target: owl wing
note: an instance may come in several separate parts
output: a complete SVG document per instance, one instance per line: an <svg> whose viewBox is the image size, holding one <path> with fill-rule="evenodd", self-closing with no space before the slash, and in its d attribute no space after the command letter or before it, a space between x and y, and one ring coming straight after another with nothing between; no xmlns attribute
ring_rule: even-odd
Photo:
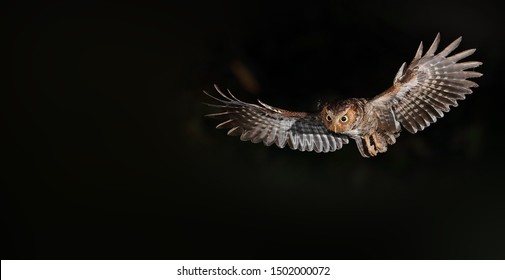
<svg viewBox="0 0 505 280"><path fill-rule="evenodd" d="M238 99L228 90L227 94L223 93L215 84L216 91L220 94L221 98L212 95L204 91L203 92L221 104L206 104L210 106L220 108L224 111L218 113L208 114L207 116L226 119L215 128L229 128L228 135L240 136L241 141L250 141L254 143L262 142L267 146L274 144L281 148L285 147L286 142L292 150L323 152L332 152L336 150L341 149L342 145L348 143L348 138L344 135L336 134L326 129L317 113L293 112L273 107L259 101L259 105L247 103Z"/></svg>
<svg viewBox="0 0 505 280"><path fill-rule="evenodd" d="M435 54L440 41L440 34L437 34L436 38L426 53L422 56L423 48L422 41L413 60L405 70L405 62L401 67L395 77L393 86L381 94L372 99L373 104L379 107L391 107L397 121L411 133L415 133L427 127L450 110L450 106L456 107L458 100L464 100L466 95L472 93L472 88L479 86L474 82L467 79L483 76L482 74L468 69L473 69L483 63L475 61L465 62L458 62L474 53L476 49L471 49L449 56L458 46L461 41L461 37L454 41L439 53Z"/></svg>

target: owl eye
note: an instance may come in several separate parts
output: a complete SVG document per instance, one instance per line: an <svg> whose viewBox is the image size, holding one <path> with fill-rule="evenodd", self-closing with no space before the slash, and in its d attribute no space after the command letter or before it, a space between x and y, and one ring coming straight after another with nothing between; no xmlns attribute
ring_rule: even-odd
<svg viewBox="0 0 505 280"><path fill-rule="evenodd" d="M328 116L327 114L326 119L328 122L332 120L331 116L329 114Z"/></svg>
<svg viewBox="0 0 505 280"><path fill-rule="evenodd" d="M348 117L345 115L341 117L341 121L344 122L344 123L348 121Z"/></svg>

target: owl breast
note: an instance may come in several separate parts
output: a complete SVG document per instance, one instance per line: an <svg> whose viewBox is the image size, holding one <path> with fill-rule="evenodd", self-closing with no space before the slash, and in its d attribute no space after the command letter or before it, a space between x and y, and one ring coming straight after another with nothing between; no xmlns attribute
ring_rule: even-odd
<svg viewBox="0 0 505 280"><path fill-rule="evenodd" d="M370 104L365 101L360 100L360 104L358 104L357 108L354 113L358 116L356 120L351 129L345 132L345 134L353 138L361 138L365 136L370 135L378 129L378 120L375 112L375 108Z"/></svg>

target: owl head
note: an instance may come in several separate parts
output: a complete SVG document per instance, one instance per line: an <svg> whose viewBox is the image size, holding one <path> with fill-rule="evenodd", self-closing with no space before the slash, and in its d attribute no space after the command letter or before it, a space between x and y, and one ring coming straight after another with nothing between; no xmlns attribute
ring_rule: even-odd
<svg viewBox="0 0 505 280"><path fill-rule="evenodd" d="M321 118L324 124L327 129L336 133L342 133L351 130L355 127L356 122L361 118L363 112L359 105L360 101L353 99L346 99L348 100L339 101L325 104L322 108L321 113Z"/></svg>

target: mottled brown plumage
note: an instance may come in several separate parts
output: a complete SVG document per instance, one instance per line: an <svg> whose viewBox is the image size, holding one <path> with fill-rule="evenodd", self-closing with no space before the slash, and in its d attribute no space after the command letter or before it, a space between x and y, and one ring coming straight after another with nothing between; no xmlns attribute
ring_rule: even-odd
<svg viewBox="0 0 505 280"><path fill-rule="evenodd" d="M458 62L474 53L475 49L468 50L449 56L461 42L461 36L436 55L440 38L439 33L424 56L422 42L408 68L405 62L398 71L390 88L370 100L355 98L324 104L318 113L294 112L273 107L259 101L259 105L247 103L239 100L229 91L225 93L215 86L221 98L205 93L220 103L208 105L224 109L222 112L207 115L226 119L216 128L229 128L228 135L239 135L242 141L261 142L268 146L275 144L282 148L287 144L293 149L302 151L333 152L348 143L348 138L355 140L359 151L363 157L375 156L386 151L389 145L394 144L399 136L402 127L412 133L423 130L450 110L450 106L457 107L457 101L465 99L465 95L472 93L471 88L479 86L474 82L467 79L481 77L481 73L469 70L477 67L483 63L477 61Z"/></svg>

